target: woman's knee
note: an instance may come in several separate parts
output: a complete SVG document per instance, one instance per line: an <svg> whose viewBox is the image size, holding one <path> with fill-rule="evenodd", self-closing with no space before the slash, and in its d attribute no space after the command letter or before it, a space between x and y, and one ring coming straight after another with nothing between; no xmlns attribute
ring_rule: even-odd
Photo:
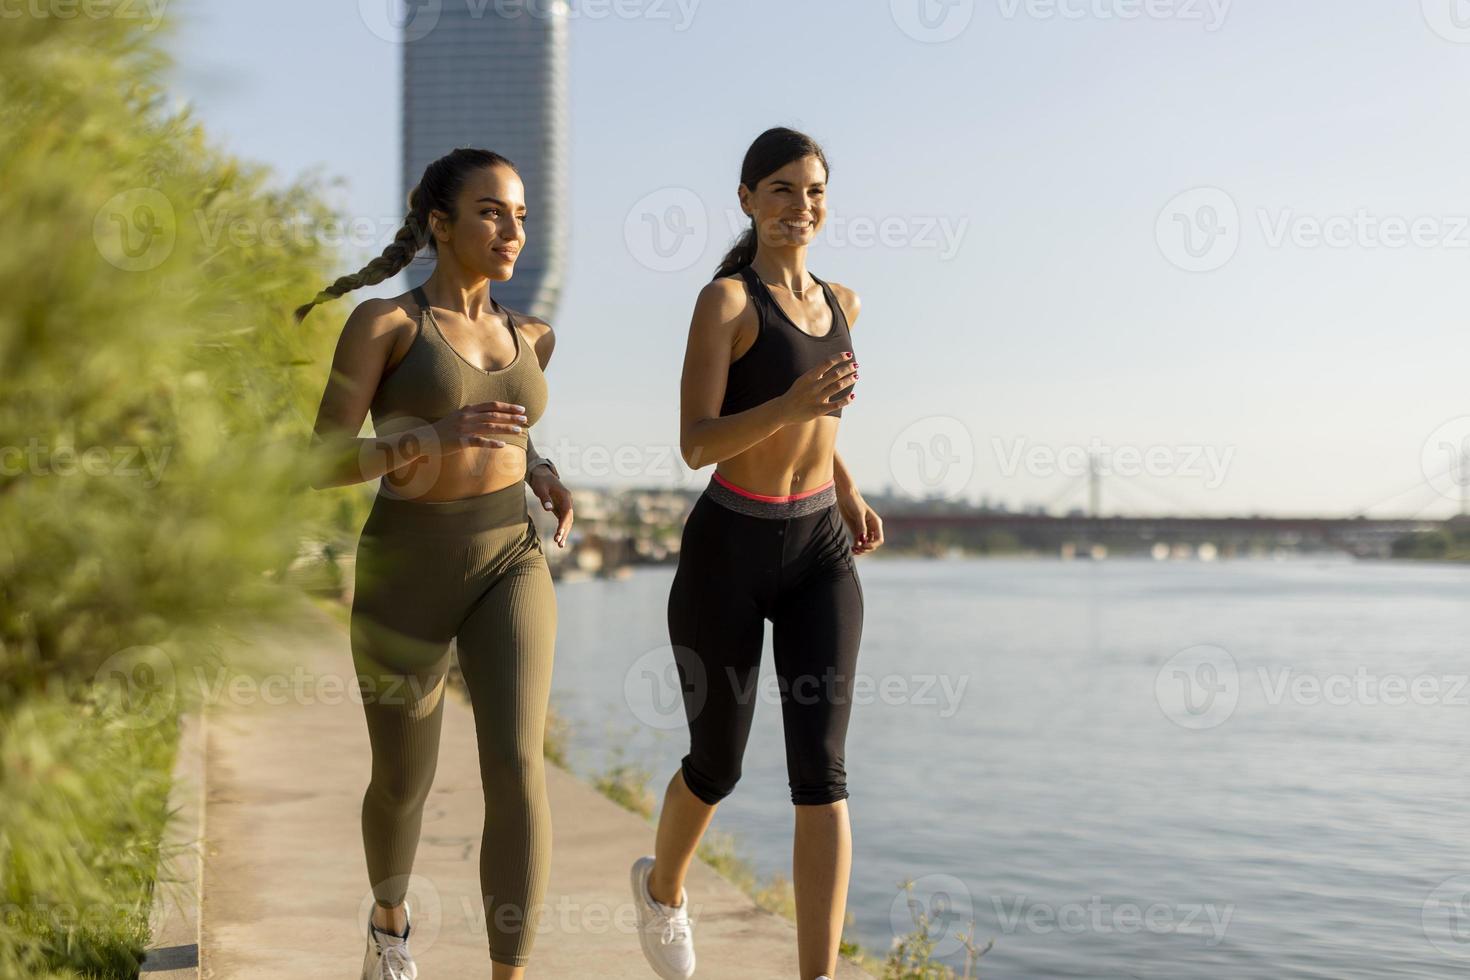
<svg viewBox="0 0 1470 980"><path fill-rule="evenodd" d="M487 800L498 800L502 806L510 801L531 799L545 790L545 763L542 747L539 742L533 745L527 744L524 749L508 746L499 750L482 750L480 760L482 784Z"/></svg>
<svg viewBox="0 0 1470 980"><path fill-rule="evenodd" d="M403 814L412 812L423 807L429 794L433 782L435 766L425 765L398 764L376 767L367 790L369 800L375 802L383 809L395 814Z"/></svg>
<svg viewBox="0 0 1470 980"><path fill-rule="evenodd" d="M740 760L736 759L711 760L706 758L696 761L692 755L686 755L681 762L681 771L685 784L693 794L704 803L711 806L716 805L732 793L742 774Z"/></svg>
<svg viewBox="0 0 1470 980"><path fill-rule="evenodd" d="M849 798L846 786L845 779L840 781L828 781L810 784L792 784L791 789L791 797L793 805L829 805Z"/></svg>
<svg viewBox="0 0 1470 980"><path fill-rule="evenodd" d="M833 803L849 798L842 747L823 742L812 747L798 757L788 760L788 781L793 805L820 805Z"/></svg>

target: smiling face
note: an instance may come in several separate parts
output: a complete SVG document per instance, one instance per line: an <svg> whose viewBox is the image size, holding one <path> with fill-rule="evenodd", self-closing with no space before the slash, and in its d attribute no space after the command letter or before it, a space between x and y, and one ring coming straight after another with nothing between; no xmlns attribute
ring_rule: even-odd
<svg viewBox="0 0 1470 980"><path fill-rule="evenodd" d="M456 215L453 220L437 210L431 214L431 225L442 258L450 254L467 268L493 281L505 281L511 278L518 255L525 242L526 208L522 181L512 168L501 165L479 168L468 175L456 199Z"/></svg>
<svg viewBox="0 0 1470 980"><path fill-rule="evenodd" d="M741 185L739 191L742 209L754 218L757 234L762 245L770 247L791 247L810 244L822 226L826 212L825 195L827 172L821 160L815 155L808 155L791 162L759 181L753 190Z"/></svg>

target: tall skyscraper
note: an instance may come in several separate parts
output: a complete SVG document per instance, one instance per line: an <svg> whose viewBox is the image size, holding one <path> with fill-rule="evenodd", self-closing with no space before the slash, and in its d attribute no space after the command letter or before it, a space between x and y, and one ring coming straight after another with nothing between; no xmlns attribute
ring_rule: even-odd
<svg viewBox="0 0 1470 980"><path fill-rule="evenodd" d="M539 0L523 3L467 3L460 0L419 0L412 20L405 27L403 50L403 201L431 161L456 147L471 146L495 151L515 162L525 186L528 212L527 241L511 281L493 286L497 301L511 308L550 320L562 291L567 249L566 130L567 0ZM432 256L426 251L406 271L409 284L420 282L432 270Z"/></svg>

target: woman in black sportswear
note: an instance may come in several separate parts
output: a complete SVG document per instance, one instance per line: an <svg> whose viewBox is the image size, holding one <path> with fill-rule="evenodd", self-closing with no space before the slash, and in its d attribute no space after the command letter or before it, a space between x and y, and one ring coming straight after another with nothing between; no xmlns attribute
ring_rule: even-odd
<svg viewBox="0 0 1470 980"><path fill-rule="evenodd" d="M844 917L851 856L844 751L865 604L853 557L873 551L883 541L882 522L861 496L835 449L837 425L859 375L849 332L860 306L853 290L817 278L806 270L807 249L825 220L828 165L820 146L801 133L779 127L760 134L744 157L739 192L741 207L753 222L697 299L686 350L681 389L681 451L690 467L717 466L685 524L679 563L668 602L668 622L689 723L690 749L666 789L654 854L635 861L631 875L644 953L660 977L691 977L695 963L683 880L717 804L735 788L750 728L766 618L772 622L791 797L796 812L793 872L801 979L834 976Z"/></svg>

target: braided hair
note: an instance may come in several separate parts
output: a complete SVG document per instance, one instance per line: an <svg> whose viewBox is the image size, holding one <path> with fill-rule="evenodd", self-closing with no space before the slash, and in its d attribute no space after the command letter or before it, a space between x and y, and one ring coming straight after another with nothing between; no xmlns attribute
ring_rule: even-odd
<svg viewBox="0 0 1470 980"><path fill-rule="evenodd" d="M478 169L495 165L504 165L515 171L515 165L503 156L488 150L472 148L458 148L428 164L417 185L409 192L404 223L381 254L355 273L342 276L319 292L313 299L295 310L295 321L302 322L315 305L329 301L361 287L382 282L404 269L426 245L437 255L437 242L429 232L429 214L436 210L448 214L452 221L456 216L455 202L469 174Z"/></svg>

